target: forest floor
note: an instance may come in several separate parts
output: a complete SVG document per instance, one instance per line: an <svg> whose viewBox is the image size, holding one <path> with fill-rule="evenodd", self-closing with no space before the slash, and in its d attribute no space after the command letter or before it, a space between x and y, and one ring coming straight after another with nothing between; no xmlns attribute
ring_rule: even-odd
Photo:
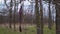
<svg viewBox="0 0 60 34"><path fill-rule="evenodd" d="M0 34L36 34L37 30L36 29L36 25L28 24L24 24L26 25L22 24L22 32L19 32L19 27L18 29L19 25L17 23L16 26L16 31L14 31L14 28L12 23L12 28L11 30L8 26L10 25L6 24L1 24L0 27ZM44 34L56 34L56 29L55 25L52 26L52 30L49 30L47 25L45 25L43 30L44 32Z"/></svg>

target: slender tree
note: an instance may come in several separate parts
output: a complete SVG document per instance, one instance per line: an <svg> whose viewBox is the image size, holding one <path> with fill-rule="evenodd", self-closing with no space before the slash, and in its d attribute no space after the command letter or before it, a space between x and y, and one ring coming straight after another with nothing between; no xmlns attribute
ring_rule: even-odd
<svg viewBox="0 0 60 34"><path fill-rule="evenodd" d="M22 22L22 13L23 15L22 11L23 13L22 5L20 6L19 15L19 19L20 23L19 27L19 31L22 32L21 24ZM24 0L20 0L20 4L22 1Z"/></svg>
<svg viewBox="0 0 60 34"><path fill-rule="evenodd" d="M52 29L52 19L51 10L50 6L51 2L51 0L49 0L49 19L48 28L51 29Z"/></svg>
<svg viewBox="0 0 60 34"><path fill-rule="evenodd" d="M14 31L16 31L15 27L16 19L16 0L14 0L14 15L13 18L14 16L13 22L14 20Z"/></svg>
<svg viewBox="0 0 60 34"><path fill-rule="evenodd" d="M12 6L12 0L10 1L10 5L9 16L9 28L13 28L11 27L12 19L12 8L13 4Z"/></svg>

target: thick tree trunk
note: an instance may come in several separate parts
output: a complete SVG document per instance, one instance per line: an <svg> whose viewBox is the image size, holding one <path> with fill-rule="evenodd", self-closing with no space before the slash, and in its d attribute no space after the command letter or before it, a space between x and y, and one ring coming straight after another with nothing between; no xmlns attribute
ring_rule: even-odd
<svg viewBox="0 0 60 34"><path fill-rule="evenodd" d="M40 0L40 18L41 30L41 34L43 34L43 9L42 0Z"/></svg>
<svg viewBox="0 0 60 34"><path fill-rule="evenodd" d="M36 3L35 8L36 13L35 11L36 14L36 18L37 30L37 34L43 34L43 13L42 8L42 4L41 0L40 1L40 14L39 12L38 1L39 0L35 0Z"/></svg>
<svg viewBox="0 0 60 34"><path fill-rule="evenodd" d="M36 14L36 18L37 30L37 34L41 34L40 24L39 19L39 13L38 8L39 10L38 5L38 0L35 0L36 3L35 8Z"/></svg>
<svg viewBox="0 0 60 34"><path fill-rule="evenodd" d="M55 4L56 2L56 34L60 34L60 3L59 2L60 0L56 0Z"/></svg>

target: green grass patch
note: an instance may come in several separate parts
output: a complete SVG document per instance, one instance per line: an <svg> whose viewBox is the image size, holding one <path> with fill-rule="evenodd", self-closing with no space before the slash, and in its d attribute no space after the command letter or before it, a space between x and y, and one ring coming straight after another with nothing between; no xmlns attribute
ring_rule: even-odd
<svg viewBox="0 0 60 34"><path fill-rule="evenodd" d="M36 27L32 26L34 27L28 27L23 29L24 31L23 32L19 32L15 31L12 29L11 29L0 27L0 34L36 34ZM56 25L52 26L52 30L48 30L50 29L46 26L44 26L44 30L43 28L44 31L44 34L56 34L55 30L56 32L56 27L54 26Z"/></svg>
<svg viewBox="0 0 60 34"><path fill-rule="evenodd" d="M51 30L47 27L49 26L44 26L44 34L56 34L56 26L55 25L51 27L53 28Z"/></svg>

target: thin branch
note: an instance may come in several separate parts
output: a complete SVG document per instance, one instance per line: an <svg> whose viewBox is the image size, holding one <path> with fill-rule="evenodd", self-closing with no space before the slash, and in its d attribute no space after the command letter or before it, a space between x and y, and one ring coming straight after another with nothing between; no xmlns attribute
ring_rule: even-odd
<svg viewBox="0 0 60 34"><path fill-rule="evenodd" d="M6 2L6 0L4 0L4 2L7 7L8 9L9 7Z"/></svg>

